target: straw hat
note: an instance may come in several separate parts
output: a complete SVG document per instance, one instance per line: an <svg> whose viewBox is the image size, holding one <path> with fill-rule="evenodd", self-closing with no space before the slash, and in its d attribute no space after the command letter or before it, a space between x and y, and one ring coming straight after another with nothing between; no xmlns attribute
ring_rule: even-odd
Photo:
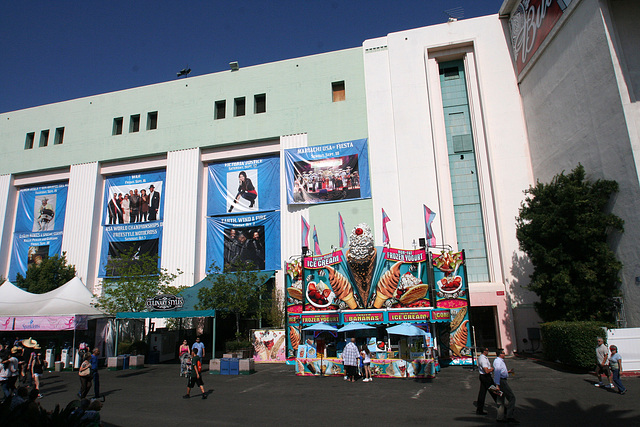
<svg viewBox="0 0 640 427"><path fill-rule="evenodd" d="M33 348L37 345L38 345L37 341L30 337L27 339L22 340L22 344L24 347Z"/></svg>

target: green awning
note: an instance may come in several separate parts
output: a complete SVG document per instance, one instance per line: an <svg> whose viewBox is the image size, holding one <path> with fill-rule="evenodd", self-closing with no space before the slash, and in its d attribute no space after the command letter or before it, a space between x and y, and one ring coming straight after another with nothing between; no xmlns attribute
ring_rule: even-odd
<svg viewBox="0 0 640 427"><path fill-rule="evenodd" d="M135 319L158 318L179 318L202 317L215 317L216 309L204 310L196 310L195 305L199 302L198 297L198 293L201 288L211 287L213 283L207 277L194 285L180 292L178 295L184 298L184 302L183 307L174 310L162 311L128 312L121 312L116 314L116 319ZM271 270L259 272L256 286L262 286L275 275L275 271ZM219 273L226 275L235 273Z"/></svg>

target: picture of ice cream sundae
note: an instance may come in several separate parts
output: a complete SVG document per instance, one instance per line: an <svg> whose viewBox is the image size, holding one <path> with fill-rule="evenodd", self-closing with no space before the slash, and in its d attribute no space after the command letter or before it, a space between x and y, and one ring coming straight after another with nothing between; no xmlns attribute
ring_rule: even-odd
<svg viewBox="0 0 640 427"><path fill-rule="evenodd" d="M364 307L367 300L376 263L377 250L374 246L374 239L370 227L364 223L359 223L352 231L349 238L349 248L347 251L347 261L355 283L359 300L359 306Z"/></svg>
<svg viewBox="0 0 640 427"><path fill-rule="evenodd" d="M426 296L428 289L428 285L422 283L420 279L416 277L409 272L408 272L401 276L396 293L396 297L403 305L410 304Z"/></svg>

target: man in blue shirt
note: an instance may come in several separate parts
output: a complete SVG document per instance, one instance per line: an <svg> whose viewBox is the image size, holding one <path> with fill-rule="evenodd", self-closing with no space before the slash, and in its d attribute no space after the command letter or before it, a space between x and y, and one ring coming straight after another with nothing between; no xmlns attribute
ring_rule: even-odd
<svg viewBox="0 0 640 427"><path fill-rule="evenodd" d="M516 402L516 398L508 383L508 377L512 370L508 370L504 360L506 355L504 349L498 349L498 356L494 361L493 366L494 370L493 375L497 390L503 393L497 400L498 407L497 418L497 422L504 423L508 422L514 424L520 423L513 417ZM506 410L506 418L505 415L505 408Z"/></svg>
<svg viewBox="0 0 640 427"><path fill-rule="evenodd" d="M192 346L192 350L193 349L197 351L198 358L199 356L202 360L204 358L205 352L205 348L204 343L201 342L200 337L197 337L196 340Z"/></svg>
<svg viewBox="0 0 640 427"><path fill-rule="evenodd" d="M94 399L98 399L100 394L99 392L100 386L99 382L98 365L98 356L100 352L98 348L94 348L90 361L91 365L91 374L93 378L94 388Z"/></svg>

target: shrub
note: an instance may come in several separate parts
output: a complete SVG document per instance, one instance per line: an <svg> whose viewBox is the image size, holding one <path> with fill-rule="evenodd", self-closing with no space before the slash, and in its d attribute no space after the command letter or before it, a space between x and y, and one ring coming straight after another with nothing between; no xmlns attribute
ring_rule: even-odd
<svg viewBox="0 0 640 427"><path fill-rule="evenodd" d="M233 340L235 341L229 341L225 343L226 350L229 352L235 352L242 349L247 349L252 348L252 346L251 342L247 340L241 341L237 341Z"/></svg>
<svg viewBox="0 0 640 427"><path fill-rule="evenodd" d="M146 342L142 341L134 341L131 345L130 350L130 354L135 355L145 355L147 354L148 346Z"/></svg>
<svg viewBox="0 0 640 427"><path fill-rule="evenodd" d="M122 341L118 343L118 355L130 354L132 343L133 342L124 341Z"/></svg>
<svg viewBox="0 0 640 427"><path fill-rule="evenodd" d="M605 328L610 328L614 325L594 321L588 322L575 322L556 321L541 324L542 343L544 350L544 355L545 359L553 361L558 361L563 364L578 368L587 369L592 368L595 364L595 356L596 338L601 337L606 340L606 332Z"/></svg>

